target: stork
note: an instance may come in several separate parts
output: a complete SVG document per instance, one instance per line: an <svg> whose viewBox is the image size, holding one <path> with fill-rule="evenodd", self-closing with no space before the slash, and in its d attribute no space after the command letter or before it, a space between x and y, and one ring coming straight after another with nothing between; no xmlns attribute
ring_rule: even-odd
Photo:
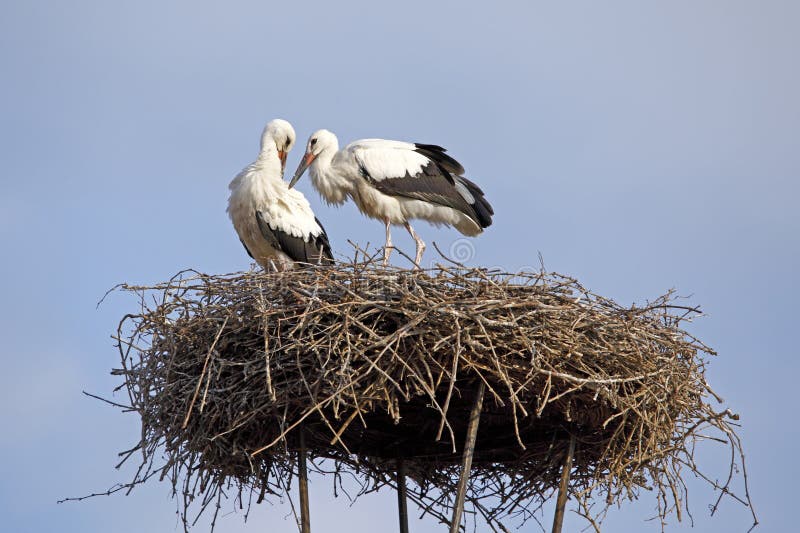
<svg viewBox="0 0 800 533"><path fill-rule="evenodd" d="M381 221L385 224L386 236L383 264L387 265L392 248L390 225L403 225L416 243L415 265L419 268L426 245L408 222L412 219L423 219L435 225L453 226L464 235L476 236L492 223L493 210L479 186L463 176L465 169L440 146L380 139L356 140L340 151L337 137L330 131L323 129L312 134L307 143L306 152L289 185L291 189L308 167L313 185L328 204L341 205L349 196L364 215Z"/></svg>
<svg viewBox="0 0 800 533"><path fill-rule="evenodd" d="M247 253L264 268L270 267L284 269L292 268L295 263L331 263L333 259L328 237L323 227L312 211L309 203L301 192L288 187L283 177L287 154L295 143L295 133L293 127L285 120L277 119L269 122L262 132L260 153L255 161L243 169L231 182L229 187L231 191L227 211Z"/></svg>

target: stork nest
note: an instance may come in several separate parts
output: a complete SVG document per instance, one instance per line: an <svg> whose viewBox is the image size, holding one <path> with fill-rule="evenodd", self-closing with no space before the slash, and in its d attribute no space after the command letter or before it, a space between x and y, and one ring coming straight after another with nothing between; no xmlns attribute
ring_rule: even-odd
<svg viewBox="0 0 800 533"><path fill-rule="evenodd" d="M577 512L599 531L599 519L610 505L638 497L642 489L653 490L659 518L688 512L684 472L691 471L712 485L720 499L726 494L749 506L745 476L740 498L731 486L742 482L744 460L732 412L711 407L716 397L704 378L706 359L715 352L681 328L700 311L682 304L670 293L644 305L627 308L586 290L573 278L546 272L507 273L447 265L416 272L381 267L357 257L352 263L282 272L240 273L213 277L188 270L156 286L121 286L139 296L141 310L122 319L118 333L122 375L132 409L141 416L141 441L123 459L141 454L142 462L134 479L116 489L131 488L155 476L170 479L187 529L210 506L215 519L223 498L232 495L241 506L289 493L298 471L297 457L302 435L313 470L334 473L334 489L338 492L345 472L358 482L358 495L395 485L398 465L402 464L409 478L408 496L425 512L448 524L456 489L470 409L480 382L486 389L467 497L469 511L497 530L507 531L504 519L522 523L533 517L558 486L562 467L572 437L577 442L568 490ZM695 444L702 439L729 449L731 467L720 476L703 473L695 461Z"/></svg>

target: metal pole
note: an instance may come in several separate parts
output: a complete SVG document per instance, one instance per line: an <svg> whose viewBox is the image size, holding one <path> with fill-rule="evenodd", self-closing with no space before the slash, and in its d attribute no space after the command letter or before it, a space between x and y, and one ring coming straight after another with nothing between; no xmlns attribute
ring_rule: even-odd
<svg viewBox="0 0 800 533"><path fill-rule="evenodd" d="M565 507L567 499L568 486L576 443L575 435L571 435L568 451L565 458L560 482L559 491L556 504L556 508L553 525L552 533L561 533L562 529Z"/></svg>
<svg viewBox="0 0 800 533"><path fill-rule="evenodd" d="M458 533L464 506L466 489L474 453L476 439L485 389L485 384L481 380L474 402L470 416L466 438L464 446L462 464L462 469L459 481L450 529L450 533Z"/></svg>
<svg viewBox="0 0 800 533"><path fill-rule="evenodd" d="M402 459L397 459L397 485L398 505L399 519L400 533L409 533L408 522L407 497L405 464Z"/></svg>
<svg viewBox="0 0 800 533"><path fill-rule="evenodd" d="M301 427L299 433L299 444L300 448L298 454L299 478L300 507L301 509L301 533L310 533L310 512L309 507L308 482L306 460L306 454L305 437L303 428Z"/></svg>

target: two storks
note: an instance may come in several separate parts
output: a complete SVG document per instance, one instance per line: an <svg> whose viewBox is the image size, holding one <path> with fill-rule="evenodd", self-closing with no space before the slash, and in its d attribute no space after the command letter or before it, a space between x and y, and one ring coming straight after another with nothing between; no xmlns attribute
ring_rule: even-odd
<svg viewBox="0 0 800 533"><path fill-rule="evenodd" d="M356 140L340 151L335 134L323 129L316 132L309 138L304 156L288 186L283 179L286 157L295 142L295 131L287 121L276 119L267 124L261 137L261 149L257 159L240 172L230 184L228 212L239 236L249 255L264 267L290 268L294 263L329 263L333 261L327 234L304 196L292 187L308 168L314 186L327 203L339 206L350 198L362 213L385 224L384 266L388 263L392 247L390 225L403 225L416 242L415 262L418 268L426 245L408 222L412 219L423 219L435 225L453 226L464 235L476 236L492 223L493 209L478 186L463 176L465 169L440 146L379 139Z"/></svg>

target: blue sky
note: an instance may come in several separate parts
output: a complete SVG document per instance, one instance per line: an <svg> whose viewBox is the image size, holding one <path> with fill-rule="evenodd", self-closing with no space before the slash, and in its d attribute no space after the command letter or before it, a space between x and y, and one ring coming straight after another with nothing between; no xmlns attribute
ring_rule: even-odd
<svg viewBox="0 0 800 533"><path fill-rule="evenodd" d="M791 530L797 441L795 377L800 371L793 334L798 293L800 140L799 4L790 1L430 2L169 2L26 1L0 3L0 279L2 284L0 402L0 510L4 530L23 532L175 531L178 525L167 485L152 484L131 494L59 506L56 499L102 490L130 474L113 470L117 453L136 440L138 421L81 395L81 389L107 395L119 382L108 373L118 362L110 337L120 319L136 302L116 294L97 310L94 305L108 288L121 281L151 284L189 266L212 274L247 269L250 264L225 214L228 181L255 156L263 123L277 116L292 121L302 144L311 132L325 126L345 142L367 136L443 144L462 162L496 208L495 224L473 243L472 264L516 269L537 264L540 251L548 268L578 277L586 286L625 305L657 296L674 287L708 312L691 330L721 354L710 364L708 380L740 416L753 498L765 532ZM312 519L319 531L375 531L375 524L395 529L395 499L389 491L353 504L332 498L329 480L312 478ZM348 253L347 241L380 243L384 235L380 223L362 220L354 206L325 207L306 179L300 183L339 253ZM696 531L747 531L750 512L728 501L712 519L706 509L715 496L700 483L689 483ZM257 507L246 525L236 513L221 520L217 531L294 531L286 504ZM607 531L658 531L650 496L612 511L606 521ZM417 224L422 237L447 249L460 242L458 233ZM413 532L443 530L429 519L412 523ZM412 241L398 229L396 243L413 252ZM672 520L668 531L689 531L690 523ZM570 516L565 529L575 530L582 522ZM298 164L299 150L289 154L289 169Z"/></svg>

